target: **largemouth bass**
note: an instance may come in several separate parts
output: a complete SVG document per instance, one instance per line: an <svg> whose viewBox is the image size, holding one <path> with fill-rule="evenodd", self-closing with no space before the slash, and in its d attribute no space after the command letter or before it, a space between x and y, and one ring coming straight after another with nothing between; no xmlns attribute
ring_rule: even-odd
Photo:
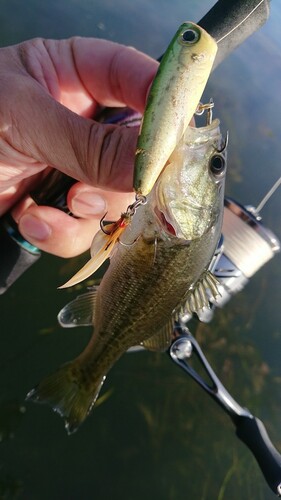
<svg viewBox="0 0 281 500"><path fill-rule="evenodd" d="M181 25L170 43L162 59L157 73L151 87L137 145L134 174L134 188L137 193L145 196L149 193L171 154L182 137L194 114L198 105L211 71L217 50L216 42L204 29L190 22L186 22Z"/></svg>
<svg viewBox="0 0 281 500"><path fill-rule="evenodd" d="M165 350L169 346L173 331L173 323L182 308L194 311L208 305L207 288L214 296L217 292L215 280L207 271L221 233L223 210L225 167L225 148L222 143L218 119L209 125L201 128L188 128L182 141L178 145L148 198L146 205L140 206L122 235L122 241L116 243L109 267L102 279L100 286L81 296L63 308L59 315L59 322L65 327L91 323L95 326L93 336L84 351L76 358L45 379L28 394L28 398L37 402L48 403L65 419L66 428L69 433L75 431L91 411L107 373L120 356L132 346L141 344L151 350Z"/></svg>

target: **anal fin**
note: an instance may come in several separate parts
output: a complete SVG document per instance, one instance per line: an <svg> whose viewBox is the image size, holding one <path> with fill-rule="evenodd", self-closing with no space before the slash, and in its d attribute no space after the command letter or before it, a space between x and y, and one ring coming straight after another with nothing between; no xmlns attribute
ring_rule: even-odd
<svg viewBox="0 0 281 500"><path fill-rule="evenodd" d="M166 325L150 337L140 344L146 349L152 351L162 352L167 350L171 343L173 331L173 322L172 317Z"/></svg>

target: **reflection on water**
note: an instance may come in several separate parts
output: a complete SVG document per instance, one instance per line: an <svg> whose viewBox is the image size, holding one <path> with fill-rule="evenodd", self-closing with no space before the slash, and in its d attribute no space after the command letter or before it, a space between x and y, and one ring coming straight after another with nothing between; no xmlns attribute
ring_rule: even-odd
<svg viewBox="0 0 281 500"><path fill-rule="evenodd" d="M68 262L46 255L1 298L0 416L0 499L56 500L121 499L143 500L145 496L156 499L178 500L269 499L274 497L268 489L250 452L235 436L233 425L224 412L163 354L142 353L125 355L109 374L103 393L112 390L77 434L67 438L61 420L46 407L27 405L25 414L21 411L26 393L36 382L63 362L76 356L88 342L92 329L61 330L56 323L56 314L64 304L76 296L77 291L57 291L56 287L81 264L77 259ZM218 68L211 78L206 93L207 98L213 96L223 129L228 129L230 134L227 194L242 202L256 205L280 174L281 101L279 89L281 76L280 39L279 33L281 9L276 1L272 6L272 15L267 25L249 40ZM281 344L280 317L280 285L281 275L280 256L277 256L252 278L250 284L222 310L216 312L215 319L208 325L193 323L189 326L201 344L206 356L229 391L239 402L263 420L274 443L281 450L280 348ZM166 0L147 1L77 0L42 3L37 0L2 0L1 44L5 45L35 36L64 37L76 34L108 38L133 45L155 56L162 53L175 29L185 19L198 20L214 2L208 1L188 3L178 0L171 3ZM264 222L281 240L280 219L280 191L263 210Z"/></svg>

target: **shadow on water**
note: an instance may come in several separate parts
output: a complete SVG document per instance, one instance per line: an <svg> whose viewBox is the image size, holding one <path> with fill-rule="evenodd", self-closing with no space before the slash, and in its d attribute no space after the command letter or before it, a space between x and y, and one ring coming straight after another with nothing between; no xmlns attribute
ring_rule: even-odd
<svg viewBox="0 0 281 500"><path fill-rule="evenodd" d="M1 299L0 412L0 499L49 500L128 499L141 500L145 497L169 500L215 500L249 499L266 500L274 497L268 489L251 454L235 436L232 422L198 387L170 362L166 355L143 353L125 355L110 372L103 391L108 396L76 434L67 438L61 419L46 407L26 404L24 398L29 389L45 375L81 351L91 335L91 329L62 330L56 323L56 314L63 305L76 296L77 291L59 291L55 288L78 267L85 256L67 262L45 254ZM280 91L281 68L279 31L281 10L276 1L272 6L272 15L267 25L240 48L212 75L206 91L206 97L213 96L223 128L230 130L229 163L227 193L243 203L257 204L267 190L280 175ZM278 255L251 279L247 287L222 310L217 311L215 318L209 325L192 323L191 328L218 375L235 398L263 420L274 443L281 451L280 295L281 266ZM61 38L74 35L98 36L133 45L156 57L162 53L179 23L187 18L198 20L215 2L189 2L188 6L181 0L147 2L76 0L44 3L34 0L3 0L1 11L1 44L6 45L36 36ZM264 222L281 240L280 219L280 193L276 193L264 211Z"/></svg>

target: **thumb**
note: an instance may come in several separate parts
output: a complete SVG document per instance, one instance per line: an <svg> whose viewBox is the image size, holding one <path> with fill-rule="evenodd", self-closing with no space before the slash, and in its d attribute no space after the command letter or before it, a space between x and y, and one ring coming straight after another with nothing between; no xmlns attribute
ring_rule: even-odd
<svg viewBox="0 0 281 500"><path fill-rule="evenodd" d="M32 80L32 85L28 82L29 89L25 89L25 98L21 105L20 112L17 107L16 120L13 121L13 131L12 142L14 147L19 151L43 164L49 165L81 181L97 186L114 190L125 191L132 190L133 166L138 130L134 127L124 127L99 123L93 120L81 117L56 101L36 82Z"/></svg>

